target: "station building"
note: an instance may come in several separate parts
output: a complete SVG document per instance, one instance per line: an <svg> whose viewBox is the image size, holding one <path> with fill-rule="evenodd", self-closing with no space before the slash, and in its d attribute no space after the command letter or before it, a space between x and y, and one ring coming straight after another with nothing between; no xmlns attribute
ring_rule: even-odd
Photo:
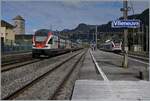
<svg viewBox="0 0 150 101"><path fill-rule="evenodd" d="M17 35L21 35L25 34L25 19L23 19L23 17L19 15L16 16L16 17L12 19L14 23L15 28L14 29L15 34Z"/></svg>
<svg viewBox="0 0 150 101"><path fill-rule="evenodd" d="M33 35L31 34L28 34L24 35L15 35L15 43L19 45L32 45L32 39Z"/></svg>
<svg viewBox="0 0 150 101"><path fill-rule="evenodd" d="M15 51L23 50L27 49L25 50L30 50L32 47L31 48L32 44L32 34L28 35L29 34L25 34L25 21L22 16L18 15L11 20L13 20L13 24L6 22L8 21L1 20L1 28L0 26L1 34L1 48L2 52Z"/></svg>
<svg viewBox="0 0 150 101"><path fill-rule="evenodd" d="M25 45L32 44L32 35L29 35L25 34L25 20L22 16L18 15L12 19L14 23L15 29L14 27L15 37L15 43L18 45Z"/></svg>
<svg viewBox="0 0 150 101"><path fill-rule="evenodd" d="M14 26L13 25L3 20L1 20L1 27L0 28L1 32L0 37L1 35L1 46L5 45L3 44L8 45L14 45L15 41L15 35L14 30L13 32Z"/></svg>

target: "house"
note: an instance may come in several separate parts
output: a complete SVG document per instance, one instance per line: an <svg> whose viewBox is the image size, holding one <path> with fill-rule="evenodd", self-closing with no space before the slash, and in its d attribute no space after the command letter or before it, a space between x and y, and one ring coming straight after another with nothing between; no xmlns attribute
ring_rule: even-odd
<svg viewBox="0 0 150 101"><path fill-rule="evenodd" d="M1 38L1 46L6 45L13 45L15 42L15 35L14 30L13 32L14 26L13 25L3 20L1 20L1 24L0 28L1 32L0 36Z"/></svg>

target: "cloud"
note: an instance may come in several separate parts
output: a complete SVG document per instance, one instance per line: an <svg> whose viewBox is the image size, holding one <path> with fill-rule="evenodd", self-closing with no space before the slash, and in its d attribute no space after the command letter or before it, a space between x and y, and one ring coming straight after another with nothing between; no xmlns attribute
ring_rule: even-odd
<svg viewBox="0 0 150 101"><path fill-rule="evenodd" d="M129 1L129 7L132 7L134 11L135 14L139 13L138 14L142 12L147 8L149 8L149 1L147 0L138 0L140 1L136 0L138 1ZM129 13L130 15L134 13L133 12L132 9Z"/></svg>
<svg viewBox="0 0 150 101"><path fill-rule="evenodd" d="M66 6L75 6L76 7L80 5L81 1L79 0L65 0L67 1L62 1L62 5L63 4Z"/></svg>
<svg viewBox="0 0 150 101"><path fill-rule="evenodd" d="M76 1L70 0L72 1L66 0L61 0L57 1L3 1L2 4L2 18L7 20L9 21L17 15L19 14L19 15L23 16L26 21L26 31L32 33L33 33L33 29L46 28L50 28L50 26L53 26L53 29L56 30L62 30L68 28L68 29L72 29L76 27L79 23L96 24L104 24L111 20L117 19L118 17L122 16L122 11L121 13L120 9L122 6L122 1L88 1L80 0ZM149 6L147 2L138 2L134 1L133 3L135 11L135 15L136 13L140 13ZM132 14L131 10L128 14Z"/></svg>

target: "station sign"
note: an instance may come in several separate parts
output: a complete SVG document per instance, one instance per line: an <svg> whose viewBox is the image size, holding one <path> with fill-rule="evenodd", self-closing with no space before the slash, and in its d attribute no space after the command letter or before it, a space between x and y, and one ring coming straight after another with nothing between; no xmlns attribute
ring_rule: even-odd
<svg viewBox="0 0 150 101"><path fill-rule="evenodd" d="M132 19L134 20L116 20L112 21L111 26L113 28L139 28L140 26L140 20L136 19Z"/></svg>

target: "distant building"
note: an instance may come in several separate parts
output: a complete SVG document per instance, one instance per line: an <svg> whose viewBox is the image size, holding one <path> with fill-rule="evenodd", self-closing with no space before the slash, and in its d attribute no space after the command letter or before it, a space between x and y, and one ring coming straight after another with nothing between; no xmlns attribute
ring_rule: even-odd
<svg viewBox="0 0 150 101"><path fill-rule="evenodd" d="M24 35L15 35L15 43L21 45L32 45L32 36L34 35L29 34L31 35L26 35L28 34Z"/></svg>
<svg viewBox="0 0 150 101"><path fill-rule="evenodd" d="M16 35L20 35L25 34L25 20L22 18L24 17L22 17L20 15L16 16L14 19L13 17L14 23L14 27L15 25L14 31Z"/></svg>
<svg viewBox="0 0 150 101"><path fill-rule="evenodd" d="M5 45L3 44L8 45L13 45L15 42L15 35L14 30L13 32L14 26L13 25L3 20L1 20L1 25L0 29L1 33L0 38L1 36L1 46Z"/></svg>

